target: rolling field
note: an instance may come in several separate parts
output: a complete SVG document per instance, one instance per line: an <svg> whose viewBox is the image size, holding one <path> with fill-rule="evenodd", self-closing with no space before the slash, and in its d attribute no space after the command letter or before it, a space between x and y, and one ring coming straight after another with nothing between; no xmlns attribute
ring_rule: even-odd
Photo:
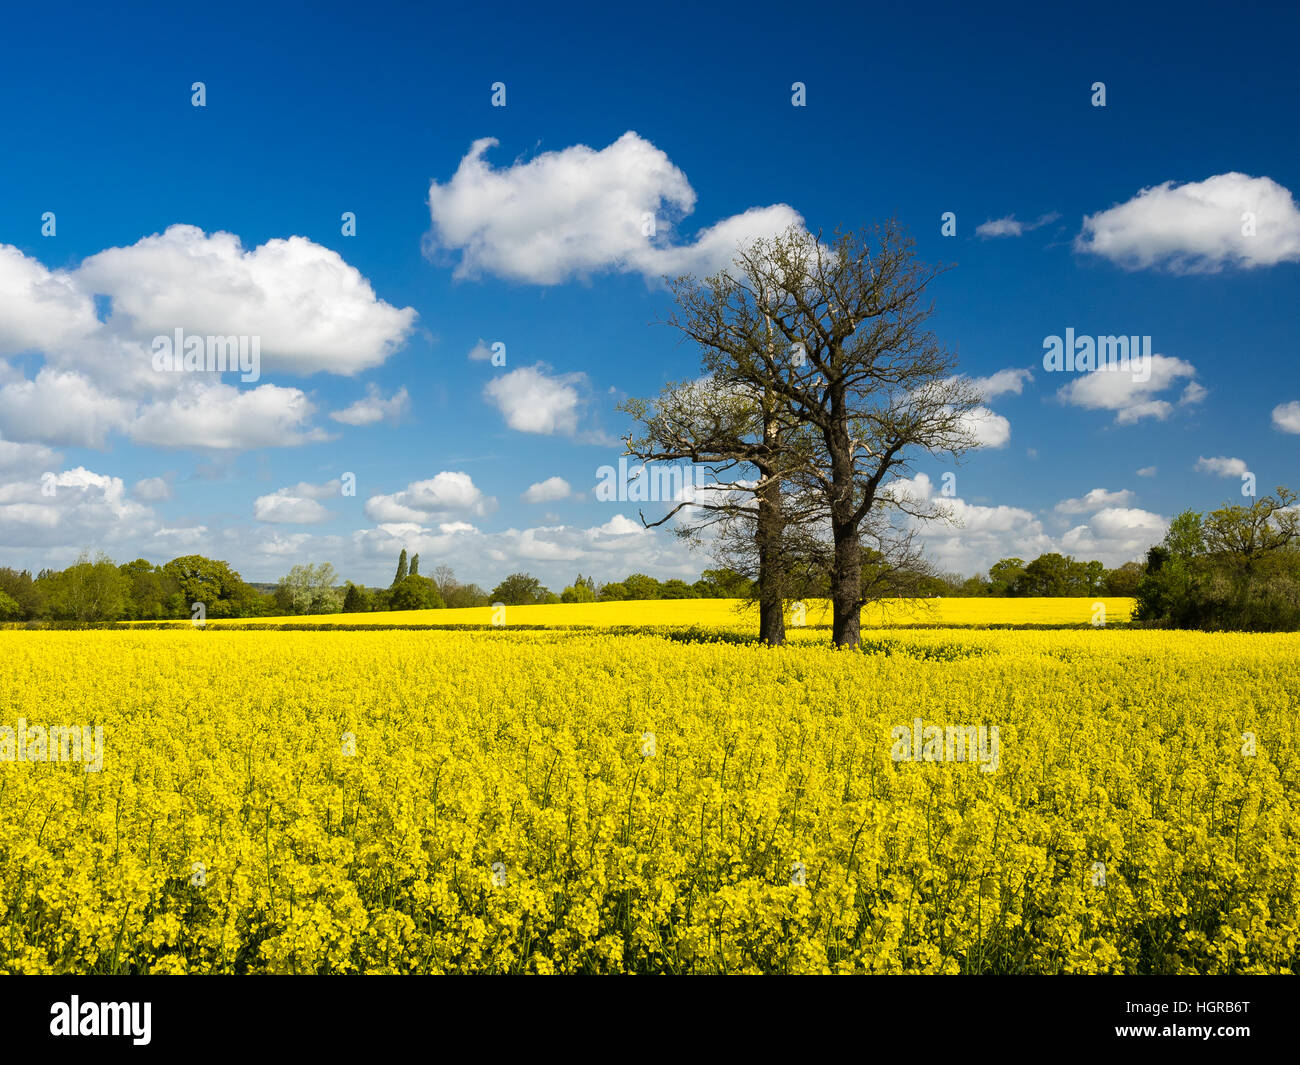
<svg viewBox="0 0 1300 1065"><path fill-rule="evenodd" d="M1128 630L1001 631L934 627L866 632L862 652L835 652L820 631L779 650L732 642L682 642L649 632L510 631L195 631L186 623L176 631L0 631L0 972L152 973L537 972L1279 973L1295 970L1300 919L1300 635L1214 635ZM680 624L696 604L654 603L642 624ZM78 753L45 730L73 725L86 743ZM533 608L590 620L602 608ZM645 604L612 604L617 618Z"/></svg>

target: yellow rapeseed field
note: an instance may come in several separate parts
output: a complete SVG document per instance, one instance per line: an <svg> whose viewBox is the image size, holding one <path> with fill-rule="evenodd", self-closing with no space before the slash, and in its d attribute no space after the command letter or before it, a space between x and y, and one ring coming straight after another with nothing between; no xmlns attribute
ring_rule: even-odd
<svg viewBox="0 0 1300 1065"><path fill-rule="evenodd" d="M0 972L223 973L481 972L1278 973L1296 969L1300 895L1300 635L1215 635L1105 629L1042 631L919 629L867 632L862 652L835 651L821 634L783 648L598 631L198 631L0 631ZM42 744L59 725L90 729L80 757L67 738Z"/></svg>
<svg viewBox="0 0 1300 1065"><path fill-rule="evenodd" d="M210 625L244 627L250 625L333 625L468 626L585 627L654 626L723 628L749 632L757 629L757 607L737 600L684 599L403 611L210 621ZM1061 598L942 598L911 600L889 600L869 605L863 612L863 626L919 626L1094 625L1097 620L1097 605L1102 603L1105 623L1127 622L1134 606L1132 598ZM830 603L824 600L814 600L786 612L792 627L828 628L831 621ZM190 621L178 621L173 625L189 625Z"/></svg>

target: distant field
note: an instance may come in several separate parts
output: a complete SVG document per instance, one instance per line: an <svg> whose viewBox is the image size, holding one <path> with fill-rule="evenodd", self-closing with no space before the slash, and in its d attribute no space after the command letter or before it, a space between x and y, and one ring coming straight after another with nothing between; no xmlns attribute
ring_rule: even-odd
<svg viewBox="0 0 1300 1065"><path fill-rule="evenodd" d="M408 626L594 627L599 628L660 626L665 627L756 628L757 609L738 600L685 599L628 601L588 604L569 604L384 612L209 621L211 625ZM1133 605L1132 598L1078 598L940 598L920 600L894 600L868 607L862 614L865 627L905 625L924 626L1093 625L1096 603L1104 603L1106 624L1129 621ZM808 602L801 621L807 628L829 627L831 620L830 603L822 599ZM800 627L796 611L786 615L791 629ZM187 620L172 624L189 625Z"/></svg>

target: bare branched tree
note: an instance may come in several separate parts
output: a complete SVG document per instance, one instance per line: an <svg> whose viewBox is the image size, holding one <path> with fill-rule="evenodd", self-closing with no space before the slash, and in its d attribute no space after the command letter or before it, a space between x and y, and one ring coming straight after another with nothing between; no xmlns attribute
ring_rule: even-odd
<svg viewBox="0 0 1300 1065"><path fill-rule="evenodd" d="M643 525L654 528L682 514L676 533L696 545L709 536L718 558L757 581L761 641L777 646L785 640L783 605L787 526L805 524L810 516L800 507L791 508L783 488L797 468L808 463L811 435L790 416L783 401L773 393L743 382L725 385L710 377L694 382L667 386L653 402L633 399L621 405L637 422L640 432L625 436L626 452L646 462L688 461L705 466L710 477L703 486L691 485L663 516L651 522L642 514Z"/></svg>
<svg viewBox="0 0 1300 1065"><path fill-rule="evenodd" d="M836 645L857 646L863 605L862 528L874 510L907 507L917 521L940 517L943 509L920 499L881 491L885 485L912 472L911 463L921 454L956 457L974 445L980 398L967 381L955 375L955 359L924 326L933 308L921 302L927 287L942 269L917 262L912 243L893 222L862 233L836 233L830 245L799 227L741 248L732 269L703 280L684 276L671 284L679 310L667 320L700 346L705 372L720 386L743 387L763 396L778 424L810 429L817 441L812 455L777 463L783 477L820 496L830 526L832 625Z"/></svg>

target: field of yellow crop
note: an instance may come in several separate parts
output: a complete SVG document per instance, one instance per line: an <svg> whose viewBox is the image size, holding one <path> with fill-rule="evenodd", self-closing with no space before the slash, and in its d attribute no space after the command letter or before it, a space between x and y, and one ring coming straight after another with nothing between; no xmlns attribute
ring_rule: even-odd
<svg viewBox="0 0 1300 1065"><path fill-rule="evenodd" d="M1296 970L1300 912L1300 635L1217 635L1129 630L1033 631L926 629L869 632L859 653L808 641L777 649L640 634L567 631L195 631L0 631L0 971L98 973L596 972L1275 973ZM49 748L47 728L102 727L102 743Z"/></svg>
<svg viewBox="0 0 1300 1065"><path fill-rule="evenodd" d="M207 622L212 625L295 624L309 625L494 626L559 627L696 627L750 631L757 629L757 608L738 600L686 599L452 609L299 616ZM1131 598L945 598L886 601L870 605L862 613L864 627L923 626L1092 625L1095 619L1108 623L1128 621L1134 604ZM786 611L790 627L826 628L832 621L829 601L814 600ZM1097 618L1097 603L1104 607L1103 618Z"/></svg>

